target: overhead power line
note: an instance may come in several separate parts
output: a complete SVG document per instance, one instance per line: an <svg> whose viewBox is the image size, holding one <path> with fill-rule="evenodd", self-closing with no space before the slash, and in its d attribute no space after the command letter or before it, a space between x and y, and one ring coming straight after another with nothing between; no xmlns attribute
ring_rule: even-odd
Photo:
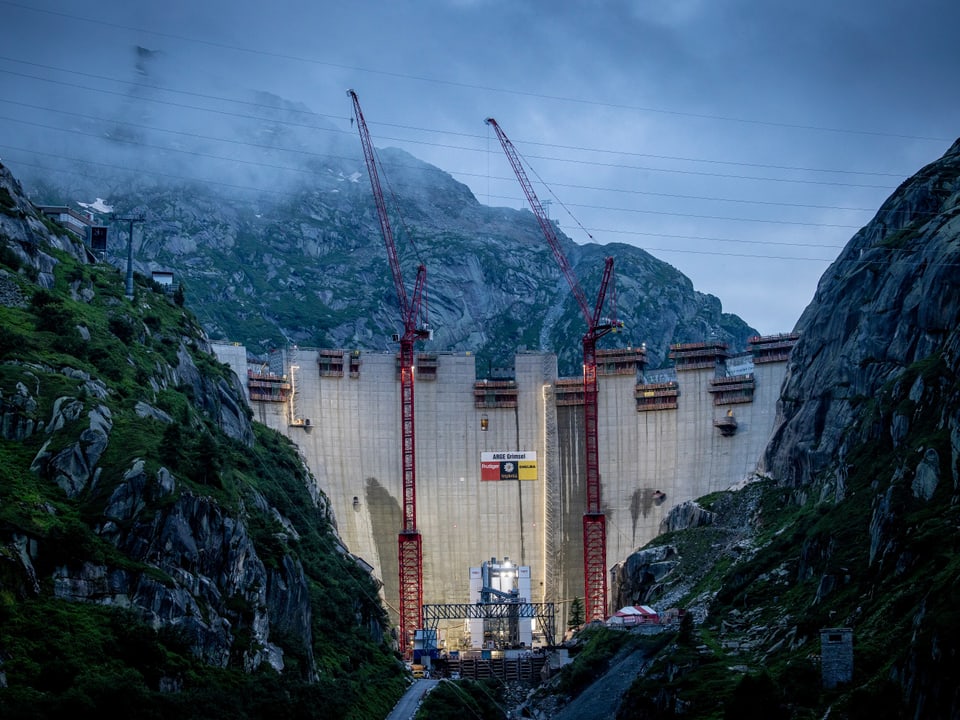
<svg viewBox="0 0 960 720"><path fill-rule="evenodd" d="M278 151L323 159L354 161L354 157L315 152L306 149L264 144L224 137L207 135L117 120L55 108L47 107L0 98L0 102L56 114L113 125L119 125L195 139L271 151ZM636 195L677 199L811 209L821 209L858 212L875 212L875 208L848 207L751 199L745 199L665 193L624 188L597 187L572 184L554 183L554 186L610 193L622 193ZM70 129L44 125L33 121L0 116L11 121L43 127L63 132L74 132ZM615 208L602 206L568 203L572 207L579 207L628 212L639 212L634 208ZM510 178L496 176L491 179L506 181ZM462 175L473 175L470 173L458 173Z"/></svg>
<svg viewBox="0 0 960 720"><path fill-rule="evenodd" d="M149 148L166 152L180 154L231 163L235 163L268 169L314 176L316 172L308 168L296 167L262 162L180 148L173 148L155 145L126 138L117 138L113 141L125 145ZM855 229L860 226L829 223L824 223L777 219L734 217L677 212L661 210L637 209L630 211L636 213L723 221L804 226L810 227L847 228ZM77 135L102 139L101 135L74 129L64 129L35 122L21 120L0 115L0 119L23 123L32 126ZM81 158L69 158L74 162L88 162L88 160ZM32 152L24 148L15 148L23 152Z"/></svg>
<svg viewBox="0 0 960 720"><path fill-rule="evenodd" d="M851 128L844 128L705 113L698 113L646 106L615 103L468 83L436 77L430 77L379 69L355 66L286 53L265 50L117 23L102 18L92 18L56 10L34 7L10 0L0 0L0 4L26 11L64 18L72 21L88 23L104 27L129 31L246 54L298 62L307 64L432 84L518 96L531 97L560 102L674 116L796 130L826 132L830 133L940 142L952 142L953 138L934 137Z"/></svg>
<svg viewBox="0 0 960 720"><path fill-rule="evenodd" d="M669 168L626 166L622 166L626 169L687 175L766 182L788 183L818 186L841 186L845 187L890 190L895 186L837 182L831 181L739 175ZM252 118L247 114L165 101L153 98L138 98L138 100L165 105L251 120L251 119L338 134L346 134L344 130L281 120L274 118ZM440 148L462 150L472 152L486 152L479 149L425 141L381 136L380 141L393 141ZM126 94L97 88L72 85L85 90L121 96L127 98ZM72 84L44 78L34 78L42 81L68 85ZM0 73L6 73L23 76L22 74L0 69ZM563 161L568 162L580 162L580 164L592 164L585 161ZM49 129L62 130L48 125ZM7 118L15 121L26 122L13 118Z"/></svg>
<svg viewBox="0 0 960 720"><path fill-rule="evenodd" d="M845 245L835 245L728 238L610 229L588 228L593 232L651 237L656 238L698 240L712 242L752 244L776 247L790 247L832 250L844 249ZM850 264L875 264L877 259L843 258L830 258L723 252L719 251L683 249L675 247L634 246L650 253L656 252L772 260L815 262L830 263L835 261ZM87 160L74 160L77 162L146 175L169 178L192 182L201 182L205 184L281 197L289 197L289 193L273 189L225 183L206 179L202 180L181 175L121 166ZM18 161L18 165L51 172L63 172L89 178L89 172L73 171L50 167L27 161ZM899 261L906 264L954 267L960 267L960 263L954 262L929 263L925 261ZM36 152L0 143L0 147L31 154ZM39 153L50 157L73 160L54 153ZM98 179L109 180L106 176Z"/></svg>
<svg viewBox="0 0 960 720"><path fill-rule="evenodd" d="M812 173L904 178L908 173L826 168L817 168L671 155L667 155L529 141L519 141L521 145L542 147L551 149L672 161ZM145 90L165 92L266 110L310 116L339 121L349 120L345 116L284 107L177 89L156 85L140 83L0 56L0 60L33 66L49 70L117 83ZM73 83L0 68L2 73L83 90L129 98L127 93ZM426 133L430 135L444 135L474 139L483 139L483 135L385 122L373 123L380 126ZM530 155L531 158L599 167L650 170L646 167L633 167L623 164L561 157ZM239 117L250 117L243 114L212 108L173 102L149 97L137 97L139 101ZM411 143L474 152L486 152L478 147L462 146L381 135L380 140ZM346 131L274 118L259 118L268 121L293 126L340 133ZM893 187L866 185L865 187Z"/></svg>

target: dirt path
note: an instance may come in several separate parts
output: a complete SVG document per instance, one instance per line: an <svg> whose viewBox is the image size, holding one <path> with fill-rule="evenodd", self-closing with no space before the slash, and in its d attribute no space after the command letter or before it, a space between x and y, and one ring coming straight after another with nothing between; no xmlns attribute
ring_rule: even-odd
<svg viewBox="0 0 960 720"><path fill-rule="evenodd" d="M553 715L554 720L614 720L623 696L639 674L646 660L645 654L639 650L632 650L616 656L611 662L609 670L594 682L582 693L570 703Z"/></svg>

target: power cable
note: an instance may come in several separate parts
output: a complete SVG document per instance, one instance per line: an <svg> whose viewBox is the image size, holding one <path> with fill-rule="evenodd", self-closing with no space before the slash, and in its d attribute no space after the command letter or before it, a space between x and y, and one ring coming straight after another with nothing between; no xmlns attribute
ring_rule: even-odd
<svg viewBox="0 0 960 720"><path fill-rule="evenodd" d="M255 161L185 149L160 146L128 138L111 138L114 142L172 153L177 153L232 163L236 163L315 176L316 172L310 169ZM636 209L630 212L697 219L705 219L735 222L748 222L815 227L827 227L857 229L861 226L850 225L756 218L740 218L665 211ZM31 121L0 115L0 120L7 120L45 129L100 139L104 139L102 135L73 128L68 129ZM558 203L568 211L567 206L557 198ZM25 152L32 152L24 148L13 148ZM74 161L85 162L81 159L73 158Z"/></svg>
<svg viewBox="0 0 960 720"><path fill-rule="evenodd" d="M304 168L260 162L227 156L218 155L180 148L166 147L126 138L117 137L108 139L112 142L166 152L175 153L227 162L236 163L311 175L317 175L314 171ZM36 122L23 120L0 115L0 120L6 120L36 127L104 140L104 135L88 132L77 129L65 129ZM85 161L76 157L72 160L83 162ZM24 152L34 152L21 148L17 148Z"/></svg>
<svg viewBox="0 0 960 720"><path fill-rule="evenodd" d="M236 112L187 104L147 97L137 97L136 101L158 104L176 108L200 111L247 120L258 120L270 123L276 123L288 126L347 135L346 131L335 128L265 117L255 117L246 113ZM86 91L116 96L126 99L131 97L126 93L61 81L0 69L0 73L17 76ZM1 5L4 0L0 0Z"/></svg>
<svg viewBox="0 0 960 720"><path fill-rule="evenodd" d="M289 148L281 146L261 144L227 138L199 134L136 123L112 120L91 115L15 101L0 98L0 102L88 120L192 138L271 151L279 151L325 159L351 161L356 158L326 153L319 153L304 149ZM771 201L664 193L631 189L587 186L555 182L554 186L603 192L706 201L815 209L821 209L856 212L873 212L873 209L798 203L787 203ZM64 128L1 115L2 119L61 132L71 132L101 139L101 135L82 131L74 128ZM582 204L568 204L573 207L625 212L656 212L630 208L619 208ZM187 150L146 144L131 138L119 138L114 141L140 145L166 151L191 152ZM231 158L229 160L278 169L286 169L296 172L307 172L302 168L275 165ZM207 155L215 159L226 159L221 156ZM538 180L546 187L545 181L537 175ZM848 225L834 225L848 228L859 227ZM517 199L504 196L497 196L501 199ZM507 181L503 176L492 179ZM477 175L470 173L456 173L460 175ZM559 204L565 207L563 202L558 200ZM702 216L707 220L712 216Z"/></svg>
<svg viewBox="0 0 960 720"><path fill-rule="evenodd" d="M953 138L948 138L833 127L763 120L715 114L689 112L652 107L598 101L475 84L397 72L353 66L284 53L258 49L110 22L102 18L90 18L61 11L33 7L10 0L0 0L0 4L32 12L45 14L80 22L172 39L219 49L327 67L453 87L549 100L583 105L652 113L678 117L686 117L797 130L939 142L952 142Z"/></svg>
<svg viewBox="0 0 960 720"><path fill-rule="evenodd" d="M675 234L642 231L599 228L589 228L592 232L612 234L619 234L654 237L666 239L675 239L696 240L712 242L766 245L789 247L802 247L818 249L842 249L845 245L793 242L785 242L766 240L752 240L706 236Z"/></svg>
<svg viewBox="0 0 960 720"><path fill-rule="evenodd" d="M895 186L885 185L849 183L832 181L761 176L741 175L669 168L663 168L647 166L613 166L636 171L657 172L718 178L813 185L892 190ZM337 134L348 134L345 130L289 121L276 118L252 117L248 114L169 101L140 96L139 101L245 119L250 119ZM380 136L380 141L390 141L448 150L455 150L467 152L487 152L482 149L406 138ZM4 73L70 87L87 91L107 94L129 99L129 94L59 81L0 69L0 73ZM534 159L551 160L589 165L594 164L604 167L604 164L534 155Z"/></svg>
<svg viewBox="0 0 960 720"><path fill-rule="evenodd" d="M569 151L586 152L676 161L739 166L755 168L839 174L895 177L901 178L911 174L906 172L863 171L859 170L818 168L691 157L685 156L665 155L579 146L574 146L538 141L519 141L523 144ZM275 105L265 104L132 81L33 62L0 55L0 60L27 65L34 67L127 85L139 89L172 93L236 104L274 111L278 109ZM485 136L457 131L437 129L380 121L369 124L432 134L450 135L473 139L484 139ZM310 115L338 121L348 120L348 116L319 113L314 111L285 107L284 112ZM620 167L620 165L596 162L576 161L565 158L543 158L566 162L582 162L599 166ZM58 81L1 70L25 77L54 82Z"/></svg>
<svg viewBox="0 0 960 720"><path fill-rule="evenodd" d="M232 103L245 106L273 111L281 109L285 112L314 116L341 121L347 120L349 116L324 114L315 111L290 107L279 108L274 104L259 103L251 101L167 87L159 85L136 82L108 76L34 62L0 55L0 60L29 66L37 68L130 86L135 89L154 91L159 91L215 101ZM36 79L83 89L95 89L70 83L8 70L1 70L7 73L30 79ZM105 90L99 90L103 92L112 92ZM123 97L130 97L124 93Z"/></svg>
<svg viewBox="0 0 960 720"><path fill-rule="evenodd" d="M280 151L321 158L352 160L357 158L315 152L310 150L298 148L291 148L217 136L213 136L166 128L103 117L16 101L0 97L0 103L8 104L81 119L112 125L121 125L136 129L169 134L200 140L210 141L271 151ZM16 118L2 118L24 123L31 123L35 122ZM54 130L67 131L70 129L53 127Z"/></svg>
<svg viewBox="0 0 960 720"><path fill-rule="evenodd" d="M12 105L98 122L124 126L196 139L223 143L272 151L286 152L327 159L355 160L355 158L311 151L306 149L284 147L196 133L119 120L0 98L0 102ZM875 208L867 208L784 202L774 201L665 193L632 189L588 186L554 182L554 186L603 192L631 194L646 196L719 202L748 204L809 209L821 209L856 212L875 212ZM632 210L586 205L578 206L605 210ZM71 130L54 126L39 125L65 133ZM18 122L29 124L35 122L15 118L2 118ZM479 175L466 172L458 172L459 175L480 177ZM492 179L506 181L511 179L493 175ZM621 165L611 167L631 169ZM503 196L498 196L502 199L514 199ZM537 176L541 183L547 184ZM866 187L883 187L881 186L862 186ZM563 162L568 162L562 159L556 159Z"/></svg>
<svg viewBox="0 0 960 720"><path fill-rule="evenodd" d="M230 189L254 192L260 194L269 194L281 197L289 197L289 192L266 188L233 184L208 179L192 178L182 175L116 165L97 161L66 157L56 153L36 151L0 143L0 147L33 155L43 155L54 158L126 172L167 178L190 182L201 182L206 185L214 185ZM733 243L753 244L783 247L842 249L845 245L841 246L806 243L746 240L742 239L610 229L591 228L592 232L601 232L607 234L614 234ZM681 249L674 247L653 247L637 245L636 247L650 253L656 252L761 259L831 263L839 258L827 258L720 252L714 251ZM53 168L27 161L18 161L19 165L49 172L62 172L87 178L91 177L90 173ZM865 264L873 264L877 260L858 261ZM960 263L940 263L941 265L954 266ZM843 262L857 262L853 260L843 260ZM106 176L98 179L109 180Z"/></svg>

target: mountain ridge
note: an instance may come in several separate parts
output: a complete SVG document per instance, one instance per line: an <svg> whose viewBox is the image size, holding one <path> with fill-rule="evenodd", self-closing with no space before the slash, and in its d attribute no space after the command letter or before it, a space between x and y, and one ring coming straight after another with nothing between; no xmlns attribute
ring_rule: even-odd
<svg viewBox="0 0 960 720"><path fill-rule="evenodd" d="M242 145L235 162L209 158L198 148L198 167L167 173L159 153L151 153L140 173L58 161L45 173L26 166L21 177L35 202L65 204L102 197L114 208L114 217L143 216L147 221L134 229L134 267L145 276L158 269L175 271L210 337L240 342L261 356L274 347L291 344L387 351L400 323L395 292L359 142L329 128L305 127L299 110L276 98L268 98L273 114L237 122L238 138L258 138L253 146ZM394 147L377 150L400 262L408 284L421 261L427 266L427 303L436 338L425 350L471 351L478 356L478 373L490 367L508 367L517 348L557 352L562 374L579 375L581 338L586 325L531 211L482 205L468 188L446 172ZM647 345L651 368L665 364L671 343L719 341L740 352L757 332L737 316L723 312L719 298L695 291L691 281L670 265L637 248L622 243L578 244L558 231L560 243L587 297L594 298L605 255L615 256L616 310L626 329L616 342ZM108 127L93 128L105 157L129 157L134 147L111 136ZM126 262L127 226L113 223L108 258L120 267ZM208 166L227 182L221 184L189 180Z"/></svg>

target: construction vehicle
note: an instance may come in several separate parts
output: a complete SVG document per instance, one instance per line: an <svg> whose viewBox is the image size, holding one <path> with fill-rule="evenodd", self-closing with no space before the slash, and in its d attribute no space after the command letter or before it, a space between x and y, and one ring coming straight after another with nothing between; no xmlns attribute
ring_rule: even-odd
<svg viewBox="0 0 960 720"><path fill-rule="evenodd" d="M623 327L616 319L602 318L602 310L613 271L613 257L606 258L599 291L592 312L585 295L562 249L554 226L537 196L523 166L519 153L493 117L485 121L495 132L527 198L528 202L580 308L587 325L587 332L582 336L583 356L584 411L586 483L586 502L583 522L585 615L587 622L606 619L607 609L606 526L601 501L601 483L599 475L596 342L600 338Z"/></svg>

